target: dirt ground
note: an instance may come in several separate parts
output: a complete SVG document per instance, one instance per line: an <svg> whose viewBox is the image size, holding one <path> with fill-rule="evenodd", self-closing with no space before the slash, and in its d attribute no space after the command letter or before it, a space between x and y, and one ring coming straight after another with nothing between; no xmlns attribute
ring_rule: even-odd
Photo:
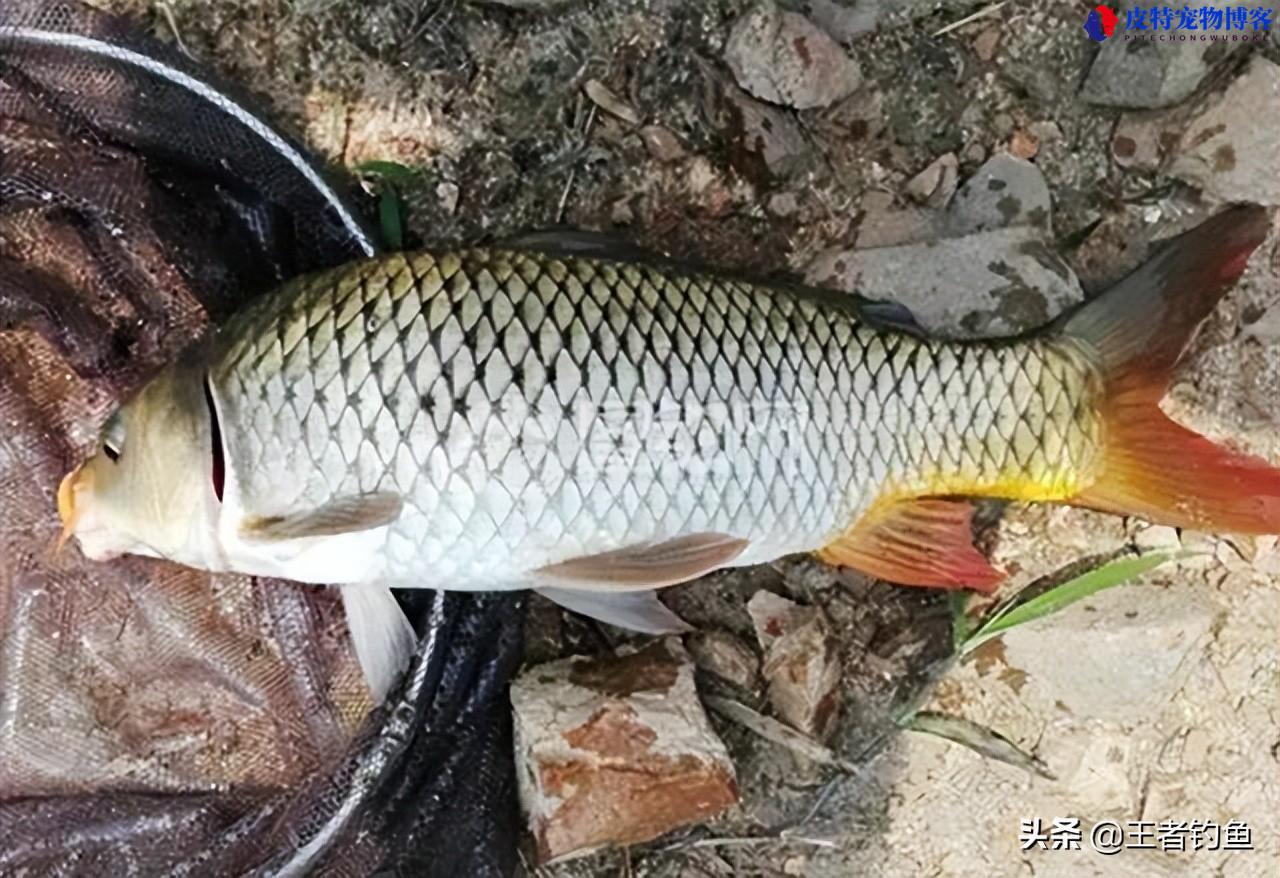
<svg viewBox="0 0 1280 878"><path fill-rule="evenodd" d="M1052 244L1093 294L1134 265L1150 239L1206 210L1193 191L1162 172L1125 170L1113 160L1110 145L1120 112L1086 105L1077 94L1097 48L1081 35L1087 4L1057 0L1014 3L937 37L933 34L981 7L928 2L847 41L863 79L853 94L824 109L802 111L744 102L721 58L729 27L748 5L740 0L528 3L531 9L438 0L110 0L101 4L143 15L156 31L245 87L341 173L369 161L393 161L413 172L395 183L406 203L408 245L483 241L554 225L608 231L671 256L755 273L800 272L824 249L850 246L885 216L912 206L908 183L937 157L954 153L960 182L1006 149L1033 160L1052 193ZM717 822L629 851L610 851L545 871L547 875L1070 876L1262 876L1274 873L1280 848L1274 817L1280 807L1277 689L1280 556L1274 539L1228 540L1183 533L1180 544L1201 554L994 640L965 661L953 661L947 596L845 578L801 561L727 575L675 590L670 605L694 624L719 627L753 643L744 601L763 586L824 607L840 633L845 672L843 716L831 746L857 770L834 774L716 718L738 766L743 803ZM1274 235L1205 333L1170 397L1170 411L1198 428L1280 461L1280 332L1253 331L1280 296L1280 270ZM993 540L998 558L1017 569L1009 588L1133 544L1170 546L1180 540L1173 532L1079 510L1009 508ZM1253 851L1023 851L1018 841L1021 818L1101 820L1245 820L1253 827ZM896 730L895 720L920 703L994 728L1045 763L1055 779L1036 776L935 737ZM534 612L530 660L601 648L614 636L542 608ZM759 693L732 692L710 677L700 685L763 705ZM614 95L610 106L583 89L593 79ZM904 1L861 7L909 10Z"/></svg>

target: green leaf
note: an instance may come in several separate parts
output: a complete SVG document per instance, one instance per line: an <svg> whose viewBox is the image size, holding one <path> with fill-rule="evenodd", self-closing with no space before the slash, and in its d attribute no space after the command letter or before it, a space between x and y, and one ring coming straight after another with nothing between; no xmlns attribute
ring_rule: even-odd
<svg viewBox="0 0 1280 878"><path fill-rule="evenodd" d="M376 176L391 182L404 182L413 178L416 172L411 168L392 161L372 160L357 165L354 169L355 173L361 176Z"/></svg>
<svg viewBox="0 0 1280 878"><path fill-rule="evenodd" d="M1050 615L1076 602L1105 590L1125 583L1171 560L1187 556L1182 552L1155 552L1137 556L1122 557L1108 562L1022 603L1012 603L988 620L964 641L961 654L967 654L983 643L1015 627Z"/></svg>
<svg viewBox="0 0 1280 878"><path fill-rule="evenodd" d="M382 234L386 247L393 251L402 250L404 245L404 206L400 197L393 187L388 187L382 194L379 204L379 215Z"/></svg>
<svg viewBox="0 0 1280 878"><path fill-rule="evenodd" d="M984 756L1021 768L1051 780L1056 778L1039 758L1024 751L1011 741L993 730L965 718L931 711L920 711L901 725L907 729L940 737L965 746Z"/></svg>

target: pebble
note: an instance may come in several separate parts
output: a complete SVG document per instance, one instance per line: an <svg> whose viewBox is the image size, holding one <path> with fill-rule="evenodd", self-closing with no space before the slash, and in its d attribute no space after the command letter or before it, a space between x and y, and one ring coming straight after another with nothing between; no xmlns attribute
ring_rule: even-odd
<svg viewBox="0 0 1280 878"><path fill-rule="evenodd" d="M1196 186L1215 199L1223 202L1246 201L1269 206L1280 205L1280 174L1276 173L1277 146L1280 142L1280 66L1256 54L1243 73L1193 120L1183 135L1169 171L1172 175Z"/></svg>
<svg viewBox="0 0 1280 878"><path fill-rule="evenodd" d="M746 690L754 690L759 680L759 658L751 648L734 635L724 631L712 630L699 632L689 635L687 645L694 662L698 667Z"/></svg>
<svg viewBox="0 0 1280 878"><path fill-rule="evenodd" d="M826 617L819 608L801 606L770 592L761 590L746 605L756 627L757 636L766 651L761 672L768 684L768 697L771 707L783 721L817 741L824 741L833 730L839 714L841 671L838 650Z"/></svg>
<svg viewBox="0 0 1280 878"><path fill-rule="evenodd" d="M863 249L836 248L820 254L809 266L805 277L810 284L859 293L874 299L898 302L910 309L925 330L942 336L979 338L1020 333L1041 327L1066 308L1082 300L1084 295L1072 271L1044 241L1041 230L1025 225L903 245Z"/></svg>
<svg viewBox="0 0 1280 878"><path fill-rule="evenodd" d="M958 159L954 153L946 153L935 160L906 184L903 191L916 202L933 207L944 207L955 192L958 178Z"/></svg>
<svg viewBox="0 0 1280 878"><path fill-rule="evenodd" d="M797 109L809 109L829 106L852 94L863 81L860 68L839 43L803 15L781 9L770 0L755 5L733 24L725 47L724 59L741 87L761 100Z"/></svg>
<svg viewBox="0 0 1280 878"><path fill-rule="evenodd" d="M1018 225L1029 225L1044 230L1047 235L1051 234L1051 205L1049 189L1042 173L1034 163L1008 153L999 153L988 160L961 187L952 201L946 221L947 231L953 235L965 235L975 232Z"/></svg>
<svg viewBox="0 0 1280 878"><path fill-rule="evenodd" d="M639 134L646 148L651 156L660 162L671 163L679 161L687 156L687 152L675 134L663 126L654 124L644 126L639 130Z"/></svg>
<svg viewBox="0 0 1280 878"><path fill-rule="evenodd" d="M974 40L973 46L975 53L981 61L988 62L993 59L1001 37L1000 28L992 26L981 31Z"/></svg>
<svg viewBox="0 0 1280 878"><path fill-rule="evenodd" d="M1091 67L1080 94L1085 101L1096 105L1140 109L1148 109L1172 106L1190 97L1218 62L1245 44L1216 42L1127 42L1121 39L1111 39L1103 44ZM1228 0L1206 0L1201 5L1224 7Z"/></svg>
<svg viewBox="0 0 1280 878"><path fill-rule="evenodd" d="M666 638L637 651L621 650L596 658L577 657L529 668L514 681L511 689L520 802L533 837L538 864L567 859L607 845L629 845L651 840L672 830L712 818L738 801L734 769L725 747L711 727L695 688L693 663L677 638Z"/></svg>

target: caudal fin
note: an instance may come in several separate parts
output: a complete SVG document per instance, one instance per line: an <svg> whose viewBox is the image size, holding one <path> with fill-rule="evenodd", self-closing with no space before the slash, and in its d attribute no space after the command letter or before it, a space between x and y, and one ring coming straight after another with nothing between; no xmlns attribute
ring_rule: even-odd
<svg viewBox="0 0 1280 878"><path fill-rule="evenodd" d="M1124 514L1137 515L1158 523L1201 530L1246 533L1280 533L1280 470L1265 461L1224 448L1170 420L1159 407L1174 367L1199 326L1243 271L1250 254L1266 238L1270 225L1269 213L1260 207L1231 207L1195 229L1167 242L1151 260L1065 322L1063 332L1096 358L1103 375L1103 467L1096 484L1070 500L1074 504Z"/></svg>

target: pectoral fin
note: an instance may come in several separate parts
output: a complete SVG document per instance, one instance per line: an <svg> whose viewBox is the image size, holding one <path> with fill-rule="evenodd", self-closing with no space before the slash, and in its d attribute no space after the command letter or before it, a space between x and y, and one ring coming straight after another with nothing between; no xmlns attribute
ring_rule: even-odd
<svg viewBox="0 0 1280 878"><path fill-rule="evenodd" d="M375 703L382 703L408 664L416 648L417 639L413 629L390 589L376 584L342 585L340 589L354 650Z"/></svg>
<svg viewBox="0 0 1280 878"><path fill-rule="evenodd" d="M875 506L847 532L817 553L819 559L833 564L852 567L867 574L895 583L950 588L968 588L989 592L1004 578L974 546L971 527L973 508L969 502L948 499L923 498L889 502Z"/></svg>
<svg viewBox="0 0 1280 878"><path fill-rule="evenodd" d="M537 592L552 601L569 610L612 625L647 634L681 633L693 630L691 626L660 602L654 591L595 591L565 588L538 588Z"/></svg>
<svg viewBox="0 0 1280 878"><path fill-rule="evenodd" d="M588 588L594 590L633 590L663 587L687 581L722 567L740 554L748 546L748 541L717 533L698 533L658 543L648 543L584 557L542 567L537 572L541 578L555 581L566 588Z"/></svg>
<svg viewBox="0 0 1280 878"><path fill-rule="evenodd" d="M398 519L403 508L403 501L399 495L387 492L381 492L336 498L320 508L285 516L250 518L241 524L240 533L245 540L271 542L314 537L330 536L368 530L391 524Z"/></svg>

